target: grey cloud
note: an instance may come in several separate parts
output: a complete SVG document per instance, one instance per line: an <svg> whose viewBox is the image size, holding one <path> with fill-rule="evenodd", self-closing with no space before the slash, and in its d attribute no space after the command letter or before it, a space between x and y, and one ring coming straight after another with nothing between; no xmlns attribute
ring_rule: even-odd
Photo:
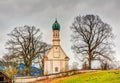
<svg viewBox="0 0 120 83"><path fill-rule="evenodd" d="M46 37L53 33L51 33L51 29L52 23L53 23L55 18L58 17L58 19L63 29L60 31L64 33L65 34L61 34L63 39L62 40L63 45L66 45L66 41L70 43L68 39L66 38L70 37L70 32L69 27L73 21L75 16L82 14L82 15L91 13L100 15L101 19L104 19L105 21L110 23L110 25L114 26L116 33L119 33L119 31L117 31L117 27L119 27L120 25L119 26L120 18L119 20L120 10L119 12L120 7L119 2L120 4L120 0L0 0L0 34L1 32L0 39L1 43L0 41L1 46L0 50L1 52L1 49L4 49L4 44L6 41L7 40L6 35L8 33L15 27L18 26L22 26L26 24L28 24L40 27L44 33L44 40L50 42L51 42L51 39ZM70 49L70 45L64 47L63 48L71 50ZM71 51L69 54L70 54L73 52ZM120 42L119 38L117 41L119 40ZM119 47L116 48L119 49ZM118 44L120 43L115 43ZM48 34L49 32L49 35Z"/></svg>

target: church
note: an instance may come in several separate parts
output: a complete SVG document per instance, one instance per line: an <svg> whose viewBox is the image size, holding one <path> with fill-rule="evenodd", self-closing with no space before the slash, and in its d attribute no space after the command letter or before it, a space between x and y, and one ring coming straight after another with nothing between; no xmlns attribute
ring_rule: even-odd
<svg viewBox="0 0 120 83"><path fill-rule="evenodd" d="M68 64L69 58L66 54L61 47L60 42L60 25L57 21L57 19L56 19L52 26L53 35L52 46L51 48L45 56L44 61L44 75L54 74L57 73L64 72L68 70Z"/></svg>

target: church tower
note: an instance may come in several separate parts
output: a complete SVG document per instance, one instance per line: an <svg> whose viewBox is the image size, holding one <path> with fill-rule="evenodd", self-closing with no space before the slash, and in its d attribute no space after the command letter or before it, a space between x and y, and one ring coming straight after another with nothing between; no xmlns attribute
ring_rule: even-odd
<svg viewBox="0 0 120 83"><path fill-rule="evenodd" d="M44 75L52 74L66 71L68 70L68 63L69 59L63 50L60 45L60 25L57 21L57 19L56 19L52 26L53 34L52 47L48 52L44 59Z"/></svg>

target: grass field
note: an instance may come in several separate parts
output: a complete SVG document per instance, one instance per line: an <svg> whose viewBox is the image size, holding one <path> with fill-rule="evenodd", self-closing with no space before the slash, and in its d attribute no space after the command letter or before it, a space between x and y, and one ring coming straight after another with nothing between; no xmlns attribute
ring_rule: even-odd
<svg viewBox="0 0 120 83"><path fill-rule="evenodd" d="M109 71L104 71L92 72L80 74L74 75L72 76L59 78L53 79L46 81L46 82L47 83L120 83L120 70L107 70ZM40 82L41 83L45 83L45 82Z"/></svg>

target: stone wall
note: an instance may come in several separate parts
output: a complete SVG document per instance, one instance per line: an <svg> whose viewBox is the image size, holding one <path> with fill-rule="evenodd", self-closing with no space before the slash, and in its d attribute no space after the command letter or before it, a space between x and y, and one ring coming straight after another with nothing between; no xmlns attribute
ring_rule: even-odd
<svg viewBox="0 0 120 83"><path fill-rule="evenodd" d="M55 78L60 77L69 76L80 73L91 72L98 71L100 70L78 70L80 71L76 70L72 70L72 71L63 72L54 74L52 74L44 76L34 76L20 77L16 77L14 80L15 83L27 83L36 81L40 80L44 80L50 78Z"/></svg>

